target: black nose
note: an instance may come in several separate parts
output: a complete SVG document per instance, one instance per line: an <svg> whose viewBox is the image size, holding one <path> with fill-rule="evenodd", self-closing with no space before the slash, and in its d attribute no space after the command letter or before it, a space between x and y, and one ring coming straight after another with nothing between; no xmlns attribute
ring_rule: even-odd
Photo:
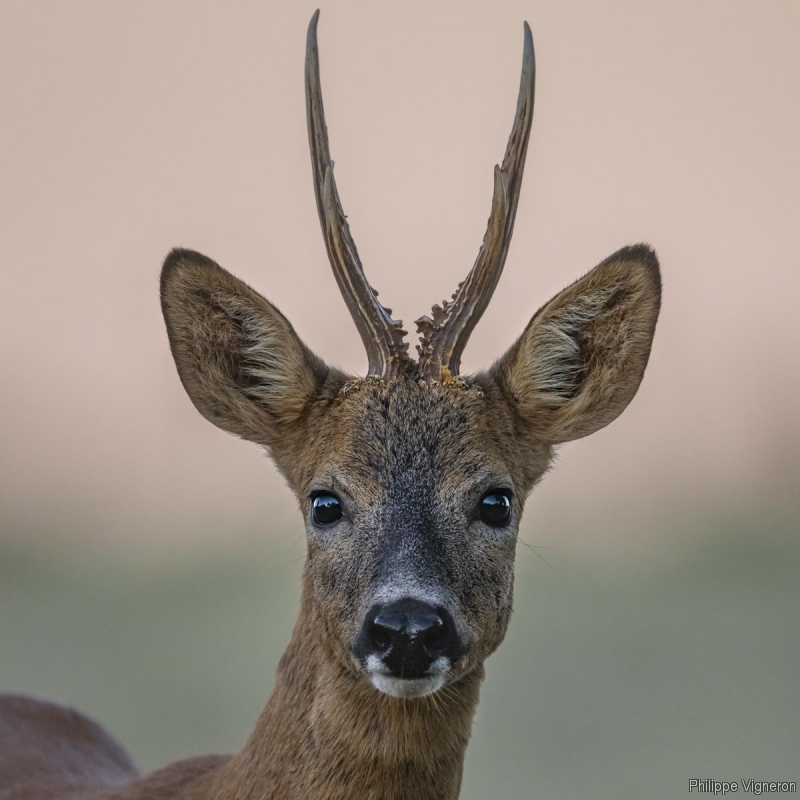
<svg viewBox="0 0 800 800"><path fill-rule="evenodd" d="M445 609L408 598L385 605L374 606L367 614L355 648L357 656L364 662L370 656L377 656L395 677L415 679L426 675L434 661L442 657L448 658L451 665L460 658L462 647L451 614Z"/></svg>

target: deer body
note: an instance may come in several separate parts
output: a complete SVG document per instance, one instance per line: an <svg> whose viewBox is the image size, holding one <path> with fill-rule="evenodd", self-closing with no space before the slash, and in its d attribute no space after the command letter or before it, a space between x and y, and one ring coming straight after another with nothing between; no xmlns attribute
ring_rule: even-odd
<svg viewBox="0 0 800 800"><path fill-rule="evenodd" d="M539 309L517 341L487 372L459 376L462 351L500 276L512 233L532 116L534 68L532 41L527 27L517 113L502 166L496 168L491 216L477 262L453 297L416 322L421 336L418 361L410 359L401 324L379 303L364 274L335 188L320 90L315 14L309 29L306 66L307 110L315 193L324 239L335 277L368 352L367 378L356 378L329 367L306 347L285 317L268 301L207 257L188 250L173 250L162 269L161 297L171 348L182 383L197 409L218 427L265 447L296 494L306 522L308 556L303 575L301 611L270 698L243 750L234 756L190 759L141 778L118 744L98 726L75 712L30 699L0 696L0 800L456 800L486 658L503 642L512 611L516 536L526 497L548 468L556 445L590 434L615 419L635 395L647 363L660 304L660 273L654 252L643 244L621 249Z"/></svg>

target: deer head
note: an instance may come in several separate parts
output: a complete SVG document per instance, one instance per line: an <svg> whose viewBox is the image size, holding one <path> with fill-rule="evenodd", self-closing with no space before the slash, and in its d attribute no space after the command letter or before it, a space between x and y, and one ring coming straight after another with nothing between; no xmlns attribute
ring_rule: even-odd
<svg viewBox="0 0 800 800"><path fill-rule="evenodd" d="M313 354L274 305L208 258L187 250L174 250L165 261L161 281L162 303L173 355L185 389L200 412L218 427L266 447L298 498L305 519L308 545L304 588L320 655L354 680L396 697L422 697L481 669L485 659L502 642L511 613L516 536L527 495L549 466L555 445L591 434L616 418L635 395L647 364L660 304L660 273L654 252L643 244L622 249L542 306L514 344L487 372L460 376L461 353L488 304L503 268L513 229L533 111L535 63L531 33L526 23L520 93L503 165L495 168L491 217L476 263L453 297L416 322L421 336L416 360L409 355L402 323L393 319L367 281L337 194L322 104L315 15L308 30L305 83L314 191L325 244L334 275L366 348L369 369L363 379L341 373Z"/></svg>

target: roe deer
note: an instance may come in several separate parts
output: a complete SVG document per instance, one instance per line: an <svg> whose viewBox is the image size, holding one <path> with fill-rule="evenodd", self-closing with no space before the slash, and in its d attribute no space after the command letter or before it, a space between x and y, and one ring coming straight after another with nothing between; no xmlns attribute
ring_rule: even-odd
<svg viewBox="0 0 800 800"><path fill-rule="evenodd" d="M620 250L540 308L514 345L488 371L459 376L461 354L501 275L513 228L533 111L534 53L530 29L525 24L522 78L514 124L502 166L495 169L492 208L478 260L452 298L416 322L421 336L418 360L410 357L401 324L379 303L364 274L336 190L321 97L315 14L308 29L305 83L314 190L326 248L336 279L368 353L367 377L354 378L326 365L306 347L276 307L207 257L187 250L173 250L162 268L161 297L171 348L182 383L199 412L220 428L266 447L298 498L306 522L307 546L300 613L289 646L279 663L274 691L242 751L232 757L210 756L183 761L141 778L117 743L96 724L73 711L31 699L5 696L0 705L0 799L153 800L451 800L459 795L463 763L487 658L502 642L511 616L516 536L526 496L548 468L555 445L593 433L617 417L636 393L647 364L660 304L660 272L653 250L642 244Z"/></svg>

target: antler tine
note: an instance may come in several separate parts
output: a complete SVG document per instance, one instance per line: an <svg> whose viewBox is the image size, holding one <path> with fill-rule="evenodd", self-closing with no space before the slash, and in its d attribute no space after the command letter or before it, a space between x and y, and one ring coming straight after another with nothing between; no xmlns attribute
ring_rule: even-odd
<svg viewBox="0 0 800 800"><path fill-rule="evenodd" d="M533 113L535 81L535 59L532 36L529 25L524 23L524 47L521 80L515 119L501 167L495 166L492 207L485 236L476 261L468 276L450 300L433 307L432 316L424 316L416 321L421 343L418 347L421 369L427 380L438 381L447 380L459 373L461 356L471 333L488 305L502 272L513 231Z"/></svg>
<svg viewBox="0 0 800 800"><path fill-rule="evenodd" d="M368 376L376 376L388 379L394 377L407 359L408 344L402 340L406 333L402 326L402 322L391 318L391 310L382 306L377 299L377 293L368 284L339 199L334 178L321 92L317 35L317 25L319 14L318 9L314 14L308 27L305 72L307 120L316 202L328 256L341 292L364 344L369 359Z"/></svg>

